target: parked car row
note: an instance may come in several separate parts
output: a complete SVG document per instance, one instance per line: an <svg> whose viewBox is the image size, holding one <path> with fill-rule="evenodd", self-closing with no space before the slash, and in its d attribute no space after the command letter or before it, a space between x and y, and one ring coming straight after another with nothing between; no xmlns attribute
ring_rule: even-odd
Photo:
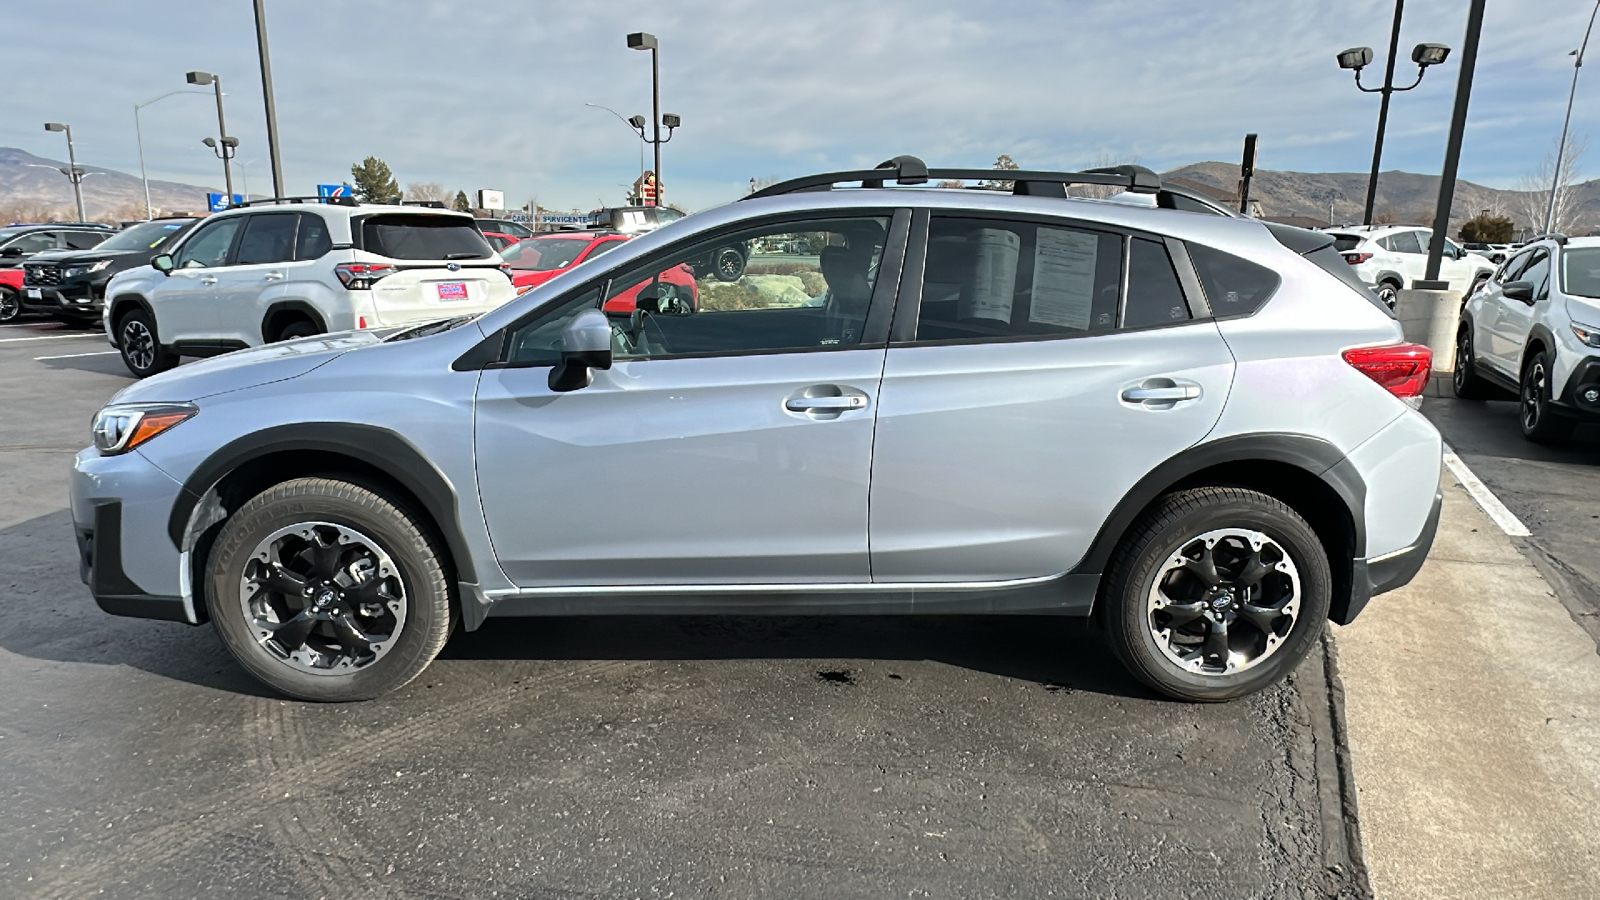
<svg viewBox="0 0 1600 900"><path fill-rule="evenodd" d="M1431 229L1404 225L1373 225L1369 226L1342 226L1323 230L1334 237L1336 248L1362 282L1371 287L1391 309L1395 306L1398 292L1425 278L1429 248L1433 235ZM1496 264L1487 257L1468 251L1446 237L1439 273L1440 279L1449 282L1450 289L1469 294L1475 292L1494 272Z"/></svg>
<svg viewBox="0 0 1600 900"><path fill-rule="evenodd" d="M112 279L105 322L132 369L151 374L191 344L207 352L331 329L357 331L248 349L136 382L100 411L70 482L83 577L106 612L214 625L239 664L282 694L321 701L373 698L418 676L456 625L475 630L494 617L586 613L1043 613L1097 617L1115 653L1139 680L1172 697L1215 702L1280 682L1316 647L1327 620L1348 624L1375 595L1409 582L1427 554L1439 517L1440 436L1415 408L1431 371L1429 349L1405 343L1393 313L1362 285L1327 235L1186 207L1147 169L1014 173L1015 193L934 188L940 180L991 178L990 170L933 169L903 156L876 169L799 178L632 240L596 232L528 238L507 251L535 264L510 274L467 216L430 210L283 203L230 210L205 220L169 251ZM1065 196L1074 183L1115 184L1160 200L1148 207ZM817 253L763 261L752 249L804 244ZM678 302L676 287L691 274L699 304ZM544 282L512 296L516 272ZM733 278L719 266L727 249L741 256Z"/></svg>
<svg viewBox="0 0 1600 900"><path fill-rule="evenodd" d="M73 223L59 224L14 225L0 228L0 323L12 321L21 314L25 292L21 264L39 254L54 251L70 251L94 248L114 233L105 226Z"/></svg>

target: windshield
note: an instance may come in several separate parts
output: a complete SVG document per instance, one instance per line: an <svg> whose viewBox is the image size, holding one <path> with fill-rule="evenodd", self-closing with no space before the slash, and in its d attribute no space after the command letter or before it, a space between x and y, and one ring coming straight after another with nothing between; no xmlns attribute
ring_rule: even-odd
<svg viewBox="0 0 1600 900"><path fill-rule="evenodd" d="M111 237L97 246L96 250L117 251L155 249L168 242L195 220L189 219L144 222L134 226Z"/></svg>
<svg viewBox="0 0 1600 900"><path fill-rule="evenodd" d="M1361 243L1363 237L1356 235L1333 233L1335 250L1339 252L1345 252L1353 249Z"/></svg>
<svg viewBox="0 0 1600 900"><path fill-rule="evenodd" d="M1595 299L1600 299L1600 247L1565 249L1561 255L1561 285L1563 292L1569 295Z"/></svg>
<svg viewBox="0 0 1600 900"><path fill-rule="evenodd" d="M564 238L534 238L517 243L502 252L502 257L513 269L527 271L549 271L569 266L591 243L590 239Z"/></svg>

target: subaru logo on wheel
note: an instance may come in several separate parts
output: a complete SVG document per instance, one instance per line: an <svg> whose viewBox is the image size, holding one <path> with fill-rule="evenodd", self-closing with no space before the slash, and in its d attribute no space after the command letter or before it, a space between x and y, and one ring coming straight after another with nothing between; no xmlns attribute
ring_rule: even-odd
<svg viewBox="0 0 1600 900"><path fill-rule="evenodd" d="M446 268L450 271L459 271L461 267L458 263L447 263Z"/></svg>

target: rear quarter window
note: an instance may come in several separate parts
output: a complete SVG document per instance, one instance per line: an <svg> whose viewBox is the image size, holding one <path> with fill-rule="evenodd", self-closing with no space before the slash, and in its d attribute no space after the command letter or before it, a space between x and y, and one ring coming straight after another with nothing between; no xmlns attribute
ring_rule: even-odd
<svg viewBox="0 0 1600 900"><path fill-rule="evenodd" d="M494 251L473 222L468 219L449 216L417 215L390 215L369 216L360 222L361 249L389 258L409 260L488 259Z"/></svg>
<svg viewBox="0 0 1600 900"><path fill-rule="evenodd" d="M1249 315L1261 308L1276 290L1282 280L1271 269L1230 254L1203 245L1189 244L1188 250L1214 317L1220 318ZM1340 264L1345 265L1341 257Z"/></svg>

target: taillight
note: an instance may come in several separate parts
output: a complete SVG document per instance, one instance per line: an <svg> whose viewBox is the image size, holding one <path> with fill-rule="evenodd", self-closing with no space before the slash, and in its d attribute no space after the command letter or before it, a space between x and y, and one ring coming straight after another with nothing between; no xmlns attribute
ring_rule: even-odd
<svg viewBox="0 0 1600 900"><path fill-rule="evenodd" d="M1372 258L1373 253L1353 252L1347 252L1342 254L1346 262L1352 265L1361 264Z"/></svg>
<svg viewBox="0 0 1600 900"><path fill-rule="evenodd" d="M1388 346L1355 348L1345 351L1342 355L1345 361L1397 397L1419 403L1430 378L1433 352L1427 346L1410 343L1402 343Z"/></svg>
<svg viewBox="0 0 1600 900"><path fill-rule="evenodd" d="M498 266L499 270L505 274L508 279L514 279L514 271L510 265L506 263L503 263Z"/></svg>
<svg viewBox="0 0 1600 900"><path fill-rule="evenodd" d="M396 266L352 263L336 265L336 275L348 290L369 290L375 282L397 271Z"/></svg>

